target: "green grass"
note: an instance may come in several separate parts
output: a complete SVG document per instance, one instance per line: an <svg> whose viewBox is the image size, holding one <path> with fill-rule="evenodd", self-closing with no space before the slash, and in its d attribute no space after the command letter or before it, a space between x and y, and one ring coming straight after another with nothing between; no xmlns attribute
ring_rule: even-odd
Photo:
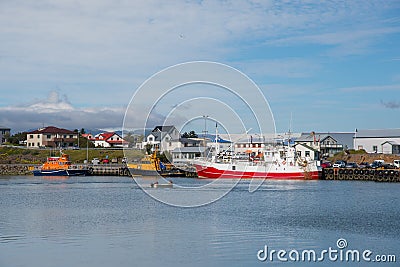
<svg viewBox="0 0 400 267"><path fill-rule="evenodd" d="M0 147L0 164L40 164L46 161L47 157L52 156L60 156L59 150L39 149L30 149L15 147ZM119 150L109 149L103 148L105 149L89 149L87 152L86 149L76 150L64 150L63 152L70 156L70 160L74 163L83 163L86 159L87 153L88 155L89 163L93 158L104 159L108 156L108 159L118 158L120 163L122 158L125 156L123 149ZM144 152L139 150L125 150L129 154L128 159L139 159L144 156Z"/></svg>

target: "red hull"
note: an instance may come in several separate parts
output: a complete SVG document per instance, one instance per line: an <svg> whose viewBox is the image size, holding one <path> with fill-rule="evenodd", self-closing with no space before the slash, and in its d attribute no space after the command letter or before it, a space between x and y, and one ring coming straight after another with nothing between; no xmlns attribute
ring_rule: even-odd
<svg viewBox="0 0 400 267"><path fill-rule="evenodd" d="M317 171L307 172L308 173L302 172L292 172L288 173L282 172L266 172L268 173L260 172L247 172L227 170L220 170L213 167L204 167L199 165L195 165L199 178L218 179L218 178L233 179L254 179L252 178L261 179L265 179L288 180L316 180L320 178L321 172Z"/></svg>

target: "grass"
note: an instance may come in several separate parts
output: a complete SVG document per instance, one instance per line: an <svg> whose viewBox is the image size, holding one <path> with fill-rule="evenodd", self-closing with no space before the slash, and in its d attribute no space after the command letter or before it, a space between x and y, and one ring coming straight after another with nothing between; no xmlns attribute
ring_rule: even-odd
<svg viewBox="0 0 400 267"><path fill-rule="evenodd" d="M0 164L40 164L46 161L47 157L52 156L59 156L59 150L39 149L29 149L18 147L0 147ZM89 163L93 158L104 159L108 157L108 159L118 159L119 164L125 155L122 149L114 149L100 148L98 149L89 149L87 152L86 149L76 150L64 150L63 152L70 156L70 160L74 163L83 163L86 159L87 153L88 155ZM128 153L128 159L139 159L144 156L144 152L140 150L126 150L125 152Z"/></svg>

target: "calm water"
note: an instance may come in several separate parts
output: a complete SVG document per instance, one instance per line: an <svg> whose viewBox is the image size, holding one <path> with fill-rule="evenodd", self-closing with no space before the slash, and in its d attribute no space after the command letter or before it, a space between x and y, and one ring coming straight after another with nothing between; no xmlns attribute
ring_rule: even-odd
<svg viewBox="0 0 400 267"><path fill-rule="evenodd" d="M269 249L298 250L312 249L318 252L330 247L337 249L336 241L340 238L347 239L347 249L370 250L375 254L396 255L397 263L369 263L368 266L400 266L400 184L391 184L367 182L323 181L273 181L265 182L260 189L249 194L247 182L240 183L227 196L212 204L197 208L179 208L168 206L152 199L139 188L132 179L125 177L79 177L62 180L51 180L28 176L24 177L0 177L0 266L39 266L43 267L78 266L268 266L276 264L280 266L293 265L292 263L279 263L277 259L262 262L257 259L257 252L267 245ZM366 263L333 263L327 259L320 263L296 262L301 266L341 265L362 266ZM176 178L174 183L184 185L196 185L206 183L202 180ZM174 189L164 189L166 194L174 194Z"/></svg>

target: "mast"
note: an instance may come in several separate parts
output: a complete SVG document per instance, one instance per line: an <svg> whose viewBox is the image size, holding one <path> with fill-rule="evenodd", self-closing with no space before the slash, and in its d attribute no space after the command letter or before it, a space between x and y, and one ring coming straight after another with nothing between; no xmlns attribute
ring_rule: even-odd
<svg viewBox="0 0 400 267"><path fill-rule="evenodd" d="M218 128L217 123L216 121L216 125L215 132L216 132L215 137L215 148L216 156L218 155L220 151L218 143Z"/></svg>

